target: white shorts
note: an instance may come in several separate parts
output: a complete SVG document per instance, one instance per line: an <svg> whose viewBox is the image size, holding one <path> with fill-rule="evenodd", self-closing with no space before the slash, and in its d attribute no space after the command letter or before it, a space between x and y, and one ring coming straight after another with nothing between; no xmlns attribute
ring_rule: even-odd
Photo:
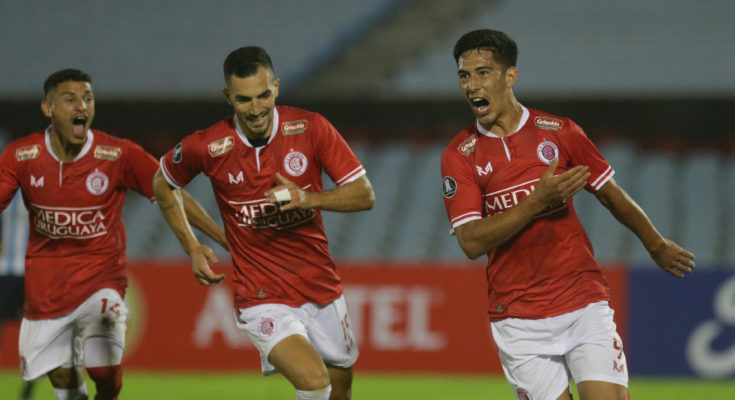
<svg viewBox="0 0 735 400"><path fill-rule="evenodd" d="M83 344L90 337L103 337L114 342L124 350L127 310L123 300L116 290L107 288L96 292L70 313L52 319L32 320L23 318L19 338L19 350L22 378L27 381L36 379L46 373L59 367L71 368L84 365ZM121 351L119 355L115 354L108 365L116 365L120 363ZM87 366L96 367L105 364Z"/></svg>
<svg viewBox="0 0 735 400"><path fill-rule="evenodd" d="M609 382L628 387L628 374L622 341L617 332L613 317L614 312L606 302L597 302L573 312L554 317L542 319L523 319L511 318L491 323L492 334L497 345L500 358L506 377L519 400L553 400L559 397L569 385L571 379L577 383L590 380Z"/></svg>
<svg viewBox="0 0 735 400"><path fill-rule="evenodd" d="M350 327L350 322L344 298L341 296L334 301L324 306L307 303L297 308L279 304L263 304L248 308L235 310L236 324L239 329L247 333L253 343L260 353L262 373L267 376L278 372L268 360L269 353L277 343L289 336L297 334L306 338L328 366L347 368L352 366L358 358L359 353L356 342Z"/></svg>

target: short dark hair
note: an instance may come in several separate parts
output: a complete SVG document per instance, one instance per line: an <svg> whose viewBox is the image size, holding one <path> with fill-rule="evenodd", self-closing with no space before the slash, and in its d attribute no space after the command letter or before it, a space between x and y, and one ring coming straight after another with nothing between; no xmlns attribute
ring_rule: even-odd
<svg viewBox="0 0 735 400"><path fill-rule="evenodd" d="M506 34L500 31L487 29L482 29L469 32L465 34L459 39L455 45L453 53L455 60L457 63L461 55L468 51L478 49L493 51L493 59L501 65L505 69L512 66L516 67L518 52L516 43Z"/></svg>
<svg viewBox="0 0 735 400"><path fill-rule="evenodd" d="M92 83L91 77L81 70L68 68L57 71L51 74L44 82L44 95L47 96L51 90L55 89L62 83L67 81Z"/></svg>
<svg viewBox="0 0 735 400"><path fill-rule="evenodd" d="M227 82L232 74L241 78L252 76L257 73L258 67L262 67L266 68L272 72L274 71L271 59L265 49L255 46L239 48L231 52L226 58L223 66L225 82Z"/></svg>

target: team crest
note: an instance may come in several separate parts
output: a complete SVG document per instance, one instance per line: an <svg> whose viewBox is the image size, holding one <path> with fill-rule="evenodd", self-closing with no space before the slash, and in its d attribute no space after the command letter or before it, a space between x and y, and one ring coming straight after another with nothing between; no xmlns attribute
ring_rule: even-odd
<svg viewBox="0 0 735 400"><path fill-rule="evenodd" d="M559 156L559 151L558 147L555 143L545 140L539 144L537 148L537 154L540 160L546 164L549 165L553 160Z"/></svg>
<svg viewBox="0 0 735 400"><path fill-rule="evenodd" d="M17 161L22 161L37 158L40 154L41 148L40 150L40 145L34 145L21 147L16 149L16 157Z"/></svg>
<svg viewBox="0 0 735 400"><path fill-rule="evenodd" d="M261 336L266 337L270 336L274 333L277 324L275 320L271 318L261 318L259 329Z"/></svg>
<svg viewBox="0 0 735 400"><path fill-rule="evenodd" d="M474 134L467 139L461 143L460 144L457 148L460 152L467 156L472 152L475 150L477 141L477 136Z"/></svg>
<svg viewBox="0 0 735 400"><path fill-rule="evenodd" d="M456 193L457 187L457 183L452 177L448 176L443 178L442 183L442 190L444 198L452 198Z"/></svg>
<svg viewBox="0 0 735 400"><path fill-rule="evenodd" d="M234 140L232 136L228 136L224 138L208 144L208 149L211 157L215 157L225 153L231 150L234 146Z"/></svg>
<svg viewBox="0 0 735 400"><path fill-rule="evenodd" d="M282 125L282 135L292 135L304 132L307 127L307 120L299 120L297 121L284 122Z"/></svg>
<svg viewBox="0 0 735 400"><path fill-rule="evenodd" d="M538 127L542 129L551 130L557 130L557 131L561 129L563 125L563 121L559 119L541 116L536 116L534 120L534 124Z"/></svg>
<svg viewBox="0 0 735 400"><path fill-rule="evenodd" d="M109 178L103 173L99 171L95 171L89 175L86 180L86 187L89 192L95 195L100 195L105 192L109 185Z"/></svg>
<svg viewBox="0 0 735 400"><path fill-rule="evenodd" d="M290 175L295 176L301 176L306 170L308 166L308 161L306 157L303 153L297 151L291 150L291 152L286 155L284 159L284 168Z"/></svg>
<svg viewBox="0 0 735 400"><path fill-rule="evenodd" d="M121 148L108 146L98 145L94 151L94 157L100 159L104 159L112 161L116 161L120 156L122 151Z"/></svg>

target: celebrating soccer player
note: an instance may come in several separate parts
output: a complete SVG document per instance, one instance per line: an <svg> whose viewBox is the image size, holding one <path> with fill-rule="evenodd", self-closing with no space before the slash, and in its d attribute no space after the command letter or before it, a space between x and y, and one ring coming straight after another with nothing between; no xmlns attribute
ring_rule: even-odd
<svg viewBox="0 0 735 400"><path fill-rule="evenodd" d="M279 87L270 58L263 48L246 46L230 53L224 62L225 96L235 115L188 136L161 159L161 168L155 179L154 189L160 208L189 256L196 279L203 285L217 284L225 277L210 270L208 262L214 260L212 252L194 237L172 189L184 186L201 171L209 177L219 206L235 268L234 274L236 321L238 328L246 332L260 352L263 374L282 373L295 387L298 399L350 399L353 366L358 354L342 292L342 283L330 255L322 223L321 210L349 212L370 209L375 201L372 187L360 162L334 127L321 115L295 108L275 105ZM322 190L322 170L338 185L334 190Z"/></svg>
<svg viewBox="0 0 735 400"><path fill-rule="evenodd" d="M116 399L122 385L122 360L127 310L123 299L127 283L125 250L126 234L122 221L122 209L127 190L132 189L153 200L153 177L158 168L158 162L137 144L90 128L95 115L95 100L89 75L76 69L64 69L51 74L44 83L45 98L41 104L42 112L52 122L48 128L12 142L0 156L0 211L7 207L17 190L21 190L31 226L26 257L26 301L19 341L22 377L29 382L47 373L57 399L88 399L87 390L80 370L84 367L97 388L95 399ZM188 194L184 194L187 212L194 225L225 246L224 233Z"/></svg>
<svg viewBox="0 0 735 400"><path fill-rule="evenodd" d="M453 52L457 65L460 88L477 120L459 133L444 151L441 160L444 200L451 227L463 250L472 260L486 253L489 259L486 270L491 328L505 374L518 398L539 400L570 399L569 382L575 380L582 399L626 399L628 372L622 343L615 326L607 281L593 255L591 245L574 211L572 196L584 188L593 193L615 218L635 233L658 265L672 275L680 277L692 271L694 255L660 235L642 210L612 178L614 171L578 125L569 119L524 107L514 96L513 87L518 77L516 43L504 33L491 30L476 30L463 35L456 44Z"/></svg>

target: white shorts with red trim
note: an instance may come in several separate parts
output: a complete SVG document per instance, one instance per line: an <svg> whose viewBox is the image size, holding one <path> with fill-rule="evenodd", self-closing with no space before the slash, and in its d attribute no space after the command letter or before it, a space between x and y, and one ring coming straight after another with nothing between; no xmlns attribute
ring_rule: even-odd
<svg viewBox="0 0 735 400"><path fill-rule="evenodd" d="M19 353L21 361L21 374L23 379L27 381L36 379L46 373L59 367L71 368L84 365L84 343L88 338L99 337L110 340L123 350L125 342L126 319L128 311L122 298L116 290L108 288L96 292L70 313L55 318L36 320L23 319L19 336ZM122 353L114 350L104 361L109 365L118 365L121 361ZM96 362L89 367L103 366ZM101 359L95 355L95 359Z"/></svg>
<svg viewBox="0 0 735 400"><path fill-rule="evenodd" d="M324 306L308 303L296 308L280 304L263 304L247 308L235 310L237 327L247 333L253 343L260 353L262 373L267 376L278 372L274 366L268 361L268 355L276 344L287 337L298 334L306 338L328 366L347 368L352 366L358 358L359 353L355 339L350 327L350 322L344 299L342 295L338 299Z"/></svg>
<svg viewBox="0 0 735 400"><path fill-rule="evenodd" d="M540 319L523 319L511 318L491 323L492 334L497 345L500 358L506 377L519 400L555 400L568 388L571 379L577 383L585 381L604 381L628 387L628 371L622 341L616 330L616 325L613 320L614 312L606 302L591 303L582 309L555 317Z"/></svg>

